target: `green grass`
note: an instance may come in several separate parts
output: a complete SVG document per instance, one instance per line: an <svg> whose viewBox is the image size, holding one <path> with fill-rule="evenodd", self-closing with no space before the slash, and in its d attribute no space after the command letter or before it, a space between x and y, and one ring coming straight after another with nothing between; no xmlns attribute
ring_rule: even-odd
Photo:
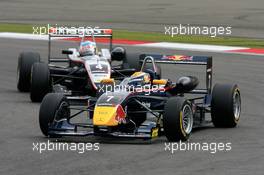
<svg viewBox="0 0 264 175"><path fill-rule="evenodd" d="M31 33L33 32L32 25L28 24L12 24L0 23L0 32L10 32L25 33Z"/></svg>
<svg viewBox="0 0 264 175"><path fill-rule="evenodd" d="M257 48L264 48L264 40L262 39L251 39L247 38L231 37L217 37L213 38L208 36L186 35L179 35L172 37L163 33L147 32L126 31L124 30L113 30L113 36L115 39L119 39L138 40L145 41L166 42L191 43L200 44L224 45L229 46L239 46ZM27 24L12 24L0 23L0 32L9 32L28 33L32 33L33 31L33 25ZM44 25L40 25L38 26L42 26Z"/></svg>
<svg viewBox="0 0 264 175"><path fill-rule="evenodd" d="M204 44L219 45L234 46L238 46L260 48L264 48L264 40L258 39L241 38L237 37L216 37L214 38L205 36L183 35L179 35L172 37L169 36L162 33L133 32L120 30L115 30L114 32L114 36L115 38L136 40L151 41L173 42L184 43Z"/></svg>

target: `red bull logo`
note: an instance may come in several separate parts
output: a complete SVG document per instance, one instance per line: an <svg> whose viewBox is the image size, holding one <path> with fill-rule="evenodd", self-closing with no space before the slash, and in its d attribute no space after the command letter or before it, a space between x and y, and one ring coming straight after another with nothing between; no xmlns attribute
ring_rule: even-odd
<svg viewBox="0 0 264 175"><path fill-rule="evenodd" d="M192 57L191 56L179 55L168 55L170 56L165 56L161 59L165 59L177 61L192 61Z"/></svg>

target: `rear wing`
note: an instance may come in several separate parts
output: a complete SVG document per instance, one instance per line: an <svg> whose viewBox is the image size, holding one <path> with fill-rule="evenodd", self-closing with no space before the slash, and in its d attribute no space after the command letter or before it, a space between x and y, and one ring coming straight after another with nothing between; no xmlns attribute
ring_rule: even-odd
<svg viewBox="0 0 264 175"><path fill-rule="evenodd" d="M196 56L176 55L171 55L151 54L141 54L140 57L140 62L143 62L144 60L148 62L151 62L151 59L146 59L147 57L151 57L154 59L155 63L172 64L179 64L196 65L200 65L205 66L206 76L206 89L197 89L192 92L196 93L200 93L202 94L206 93L211 93L212 87L212 57L210 56Z"/></svg>
<svg viewBox="0 0 264 175"><path fill-rule="evenodd" d="M51 40L55 38L78 38L86 37L103 38L109 38L110 40L110 50L112 50L112 37L113 39L112 29L108 29L92 28L85 28L81 27L77 28L73 27L59 27L57 28L51 28L49 29L48 50L48 62L55 62L61 60L60 58L51 58Z"/></svg>

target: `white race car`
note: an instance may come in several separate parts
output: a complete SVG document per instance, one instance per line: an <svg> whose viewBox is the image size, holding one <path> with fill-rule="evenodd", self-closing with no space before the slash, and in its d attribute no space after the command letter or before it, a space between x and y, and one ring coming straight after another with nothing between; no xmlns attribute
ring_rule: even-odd
<svg viewBox="0 0 264 175"><path fill-rule="evenodd" d="M41 62L39 53L29 52L25 52L21 53L18 59L17 78L17 87L19 91L30 91L30 97L33 102L40 102L48 92L57 92L72 96L81 95L85 95L96 96L100 82L104 79L114 78L116 79L120 78L121 79L128 75L128 76L140 69L140 63L136 54L127 54L123 47L116 47L112 49L112 29L97 29L95 33L94 29L90 32L84 32L81 34L69 34L53 33L49 34L49 42L48 63ZM78 48L71 48L62 51L62 54L66 54L68 58L51 58L51 40L54 38L64 38L66 37L79 37L81 40ZM103 48L99 50L96 44L95 37L100 37L109 38L110 47L109 49ZM113 66L112 64L112 60L121 61L121 64ZM55 63L63 63L63 65L53 64ZM66 67L64 63L69 63Z"/></svg>

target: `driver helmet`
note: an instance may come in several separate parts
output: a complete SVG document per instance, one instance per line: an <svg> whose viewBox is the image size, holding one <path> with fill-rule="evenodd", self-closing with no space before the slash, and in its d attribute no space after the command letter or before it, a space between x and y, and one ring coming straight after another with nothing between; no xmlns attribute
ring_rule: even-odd
<svg viewBox="0 0 264 175"><path fill-rule="evenodd" d="M140 86L144 86L150 84L151 82L150 74L149 73L141 72L135 72L130 78L128 82L128 85L137 87Z"/></svg>
<svg viewBox="0 0 264 175"><path fill-rule="evenodd" d="M85 41L80 43L80 48L79 50L80 56L86 56L95 55L96 53L96 46L95 42L89 41Z"/></svg>

